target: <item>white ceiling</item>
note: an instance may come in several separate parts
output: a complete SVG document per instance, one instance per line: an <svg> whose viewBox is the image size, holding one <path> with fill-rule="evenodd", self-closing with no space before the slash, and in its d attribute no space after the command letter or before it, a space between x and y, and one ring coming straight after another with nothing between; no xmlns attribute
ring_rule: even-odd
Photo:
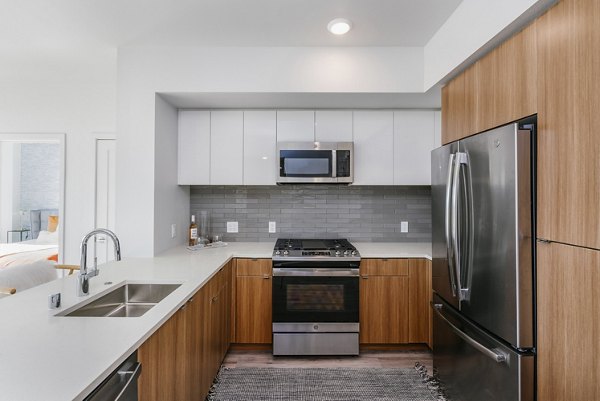
<svg viewBox="0 0 600 401"><path fill-rule="evenodd" d="M16 53L25 49L53 50L97 46L115 47L133 45L228 46L424 46L458 6L462 0L121 0L0 0L0 48ZM326 30L327 22L336 17L350 18L354 25L349 34L340 37L332 35Z"/></svg>

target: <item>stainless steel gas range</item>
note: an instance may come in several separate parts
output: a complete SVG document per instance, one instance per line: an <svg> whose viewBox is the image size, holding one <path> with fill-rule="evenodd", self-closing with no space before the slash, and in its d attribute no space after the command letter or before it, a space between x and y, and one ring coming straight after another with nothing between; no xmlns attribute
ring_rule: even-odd
<svg viewBox="0 0 600 401"><path fill-rule="evenodd" d="M360 255L354 246L344 239L278 239L273 252L273 355L359 355L359 277Z"/></svg>

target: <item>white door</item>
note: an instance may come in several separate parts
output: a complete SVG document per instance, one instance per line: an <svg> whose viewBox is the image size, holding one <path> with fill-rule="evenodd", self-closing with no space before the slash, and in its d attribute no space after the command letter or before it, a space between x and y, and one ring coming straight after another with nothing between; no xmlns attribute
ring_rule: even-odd
<svg viewBox="0 0 600 401"><path fill-rule="evenodd" d="M354 185L394 185L394 132L393 111L354 111Z"/></svg>
<svg viewBox="0 0 600 401"><path fill-rule="evenodd" d="M317 110L315 113L315 141L320 142L353 142L353 112L350 110Z"/></svg>
<svg viewBox="0 0 600 401"><path fill-rule="evenodd" d="M116 176L115 163L116 140L112 139L98 139L96 142L96 186L95 191L96 195L95 204L95 228L106 228L110 230L114 230L115 224L115 180ZM95 236L94 254L98 264L103 264L114 259L113 245L103 236Z"/></svg>
<svg viewBox="0 0 600 401"><path fill-rule="evenodd" d="M277 142L311 142L315 141L315 122L314 117L316 113L312 110L277 110Z"/></svg>
<svg viewBox="0 0 600 401"><path fill-rule="evenodd" d="M278 166L276 158L276 112L273 110L253 110L244 112L244 150L243 154L244 162L244 185L275 185L278 173Z"/></svg>

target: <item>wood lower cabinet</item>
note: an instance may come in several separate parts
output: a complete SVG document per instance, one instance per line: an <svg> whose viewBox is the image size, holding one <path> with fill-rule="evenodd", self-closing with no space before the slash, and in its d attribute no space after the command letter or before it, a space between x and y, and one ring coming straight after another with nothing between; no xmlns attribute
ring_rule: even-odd
<svg viewBox="0 0 600 401"><path fill-rule="evenodd" d="M600 383L597 376L600 369L600 341L598 337L600 330L600 300L597 289L600 282L600 251L553 243L538 243L537 248L537 360L537 386L538 400L566 401L600 400Z"/></svg>
<svg viewBox="0 0 600 401"><path fill-rule="evenodd" d="M138 358L143 367L138 386L140 398L145 401L176 401L199 400L205 398L216 375L229 346L230 335L231 263L224 267L138 349Z"/></svg>
<svg viewBox="0 0 600 401"><path fill-rule="evenodd" d="M272 343L272 263L270 259L237 259L235 286L235 343L268 344Z"/></svg>
<svg viewBox="0 0 600 401"><path fill-rule="evenodd" d="M363 259L361 263L360 296L360 344L392 344L425 343L430 344L431 316L429 301L431 297L431 262L425 259Z"/></svg>

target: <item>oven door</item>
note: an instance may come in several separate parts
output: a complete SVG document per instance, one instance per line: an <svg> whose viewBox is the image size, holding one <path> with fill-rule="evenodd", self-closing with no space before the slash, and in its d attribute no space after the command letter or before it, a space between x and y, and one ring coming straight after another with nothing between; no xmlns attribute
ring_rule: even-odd
<svg viewBox="0 0 600 401"><path fill-rule="evenodd" d="M359 323L359 283L358 268L293 267L291 268L273 268L273 323Z"/></svg>

